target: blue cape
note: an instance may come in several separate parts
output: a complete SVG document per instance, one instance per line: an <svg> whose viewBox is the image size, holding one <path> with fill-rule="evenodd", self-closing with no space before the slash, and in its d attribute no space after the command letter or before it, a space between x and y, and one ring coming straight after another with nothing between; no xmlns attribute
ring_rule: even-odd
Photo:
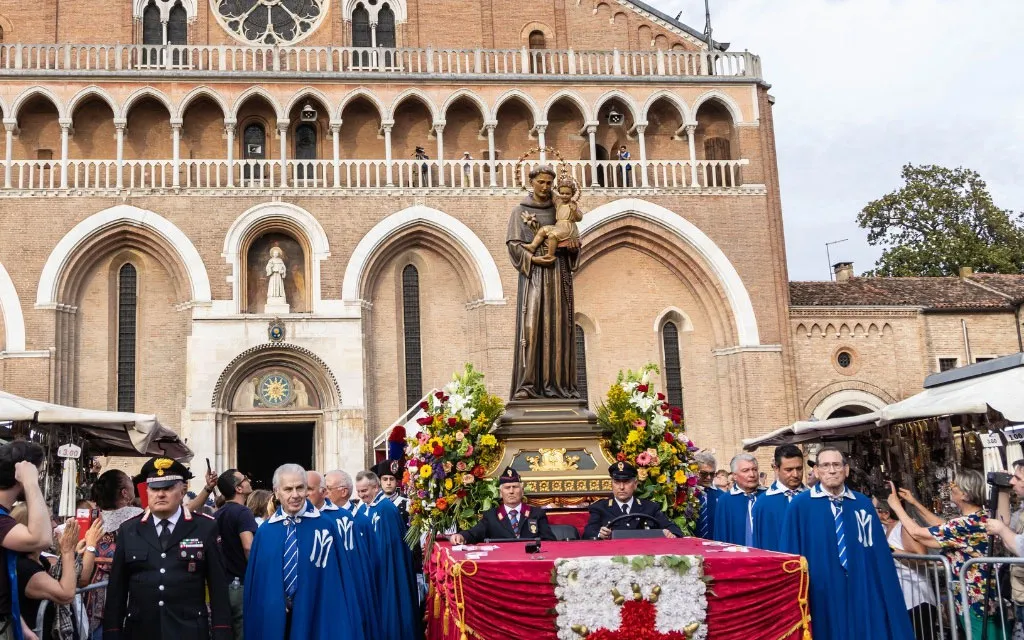
<svg viewBox="0 0 1024 640"><path fill-rule="evenodd" d="M790 500L785 493L786 488L779 485L777 480L768 491L756 501L753 511L753 526L754 546L761 549L779 551L779 536L782 526L784 516Z"/></svg>
<svg viewBox="0 0 1024 640"><path fill-rule="evenodd" d="M740 545L745 545L746 524L749 517L747 496L743 493L723 492L718 497L714 526L714 540ZM762 499L765 491L759 488L757 492L757 501Z"/></svg>
<svg viewBox="0 0 1024 640"><path fill-rule="evenodd" d="M865 638L885 638L891 640L913 640L914 636L885 532L869 499L865 495L847 490L842 505L842 522L849 568L845 571L839 561L835 522L830 501L818 485L792 498L784 517L779 546L782 552L802 555L807 559L809 568L812 629L815 640L861 640Z"/></svg>
<svg viewBox="0 0 1024 640"><path fill-rule="evenodd" d="M372 525L366 516L356 516L349 511L333 504L328 498L320 511L322 517L335 523L339 535L344 543L343 548L353 556L353 561L358 570L355 580L358 585L373 585L376 573L376 568L372 535ZM358 590L368 597L360 601L360 605L364 610L364 630L367 638L378 638L375 627L379 614L379 594L373 589L363 589Z"/></svg>
<svg viewBox="0 0 1024 640"><path fill-rule="evenodd" d="M334 518L324 517L308 500L297 524L299 553L298 586L292 609L292 625L287 640L369 640L364 630L368 625L361 607L334 606L330 603L352 603L365 601L360 597L363 585L357 582L362 569L355 550L348 549ZM286 613L283 579L283 555L286 532L281 508L258 529L252 544L244 588L244 636L250 640L285 640Z"/></svg>
<svg viewBox="0 0 1024 640"><path fill-rule="evenodd" d="M702 531L707 531L706 539L714 539L715 525L715 514L719 497L724 494L722 491L712 486L713 487L702 488L700 495L700 510L695 534L700 536Z"/></svg>
<svg viewBox="0 0 1024 640"><path fill-rule="evenodd" d="M404 540L405 526L398 508L380 491L372 503L362 503L356 512L368 515L374 531L374 545L376 550L377 580L380 607L376 627L378 632L375 637L390 640L418 640L422 638L420 611L411 551Z"/></svg>

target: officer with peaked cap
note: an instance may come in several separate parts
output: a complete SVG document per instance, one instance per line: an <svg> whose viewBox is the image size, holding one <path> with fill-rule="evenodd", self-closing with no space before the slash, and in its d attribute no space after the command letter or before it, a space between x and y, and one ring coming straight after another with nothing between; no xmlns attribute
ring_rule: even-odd
<svg viewBox="0 0 1024 640"><path fill-rule="evenodd" d="M380 478L380 486L386 497L392 501L398 509L407 528L410 520L408 498L402 495L400 489L405 470L405 466L402 460L383 460L371 469Z"/></svg>
<svg viewBox="0 0 1024 640"><path fill-rule="evenodd" d="M517 471L510 466L503 471L499 481L499 487L502 500L502 504L485 512L479 522L468 530L459 532L450 536L450 541L455 544L476 544L486 539L539 538L543 540L556 540L555 536L548 522L546 514L543 509L530 506L523 502L523 484Z"/></svg>
<svg viewBox="0 0 1024 640"><path fill-rule="evenodd" d="M111 640L129 639L170 640L212 637L216 640L230 640L232 632L227 580L219 547L216 523L212 517L190 512L183 504L187 482L192 476L184 465L170 458L156 456L144 465L140 477L145 480L149 507L142 515L123 524L116 535L116 548L109 579L104 616L104 638ZM206 599L208 589L211 611L208 615Z"/></svg>
<svg viewBox="0 0 1024 640"><path fill-rule="evenodd" d="M657 504L648 500L642 500L634 496L638 484L636 468L625 462L616 462L609 467L609 475L612 480L612 497L594 502L589 509L589 519L583 534L583 539L610 539L613 530L624 529L662 529L667 537L681 537L683 534L680 528L665 515ZM617 520L620 516L649 516L654 519L638 517L623 517Z"/></svg>

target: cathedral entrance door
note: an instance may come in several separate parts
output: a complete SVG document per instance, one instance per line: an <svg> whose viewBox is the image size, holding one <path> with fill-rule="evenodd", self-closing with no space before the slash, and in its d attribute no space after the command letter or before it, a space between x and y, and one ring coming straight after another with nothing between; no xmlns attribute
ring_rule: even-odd
<svg viewBox="0 0 1024 640"><path fill-rule="evenodd" d="M286 463L296 463L309 470L314 468L314 436L315 422L260 422L251 424L237 423L237 468L252 479L253 488L272 490L272 476L277 467Z"/></svg>

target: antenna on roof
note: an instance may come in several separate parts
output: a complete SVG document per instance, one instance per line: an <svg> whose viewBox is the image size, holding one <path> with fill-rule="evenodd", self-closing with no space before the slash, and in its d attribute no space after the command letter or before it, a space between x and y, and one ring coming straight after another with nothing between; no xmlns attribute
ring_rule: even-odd
<svg viewBox="0 0 1024 640"><path fill-rule="evenodd" d="M709 52L713 51L713 46L712 29L710 7L709 0L705 0L706 18L705 33L704 33Z"/></svg>
<svg viewBox="0 0 1024 640"><path fill-rule="evenodd" d="M674 19L674 20L678 21L682 15L683 11L679 11L681 12L678 12Z"/></svg>
<svg viewBox="0 0 1024 640"><path fill-rule="evenodd" d="M832 263L830 255L830 250L831 246L842 243L848 241L848 239L842 239L824 243L826 248L827 258L829 265L830 281L835 279L832 267Z"/></svg>

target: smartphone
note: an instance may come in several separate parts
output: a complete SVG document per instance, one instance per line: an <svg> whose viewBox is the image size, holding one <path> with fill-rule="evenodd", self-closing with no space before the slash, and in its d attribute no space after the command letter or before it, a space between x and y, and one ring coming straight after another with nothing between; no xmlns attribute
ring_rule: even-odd
<svg viewBox="0 0 1024 640"><path fill-rule="evenodd" d="M87 531L91 527L93 519L93 510L86 508L82 509L76 509L76 519L79 529L78 533L80 541L84 539Z"/></svg>
<svg viewBox="0 0 1024 640"><path fill-rule="evenodd" d="M207 470L208 474L212 472L212 467L209 458L206 458Z"/></svg>

